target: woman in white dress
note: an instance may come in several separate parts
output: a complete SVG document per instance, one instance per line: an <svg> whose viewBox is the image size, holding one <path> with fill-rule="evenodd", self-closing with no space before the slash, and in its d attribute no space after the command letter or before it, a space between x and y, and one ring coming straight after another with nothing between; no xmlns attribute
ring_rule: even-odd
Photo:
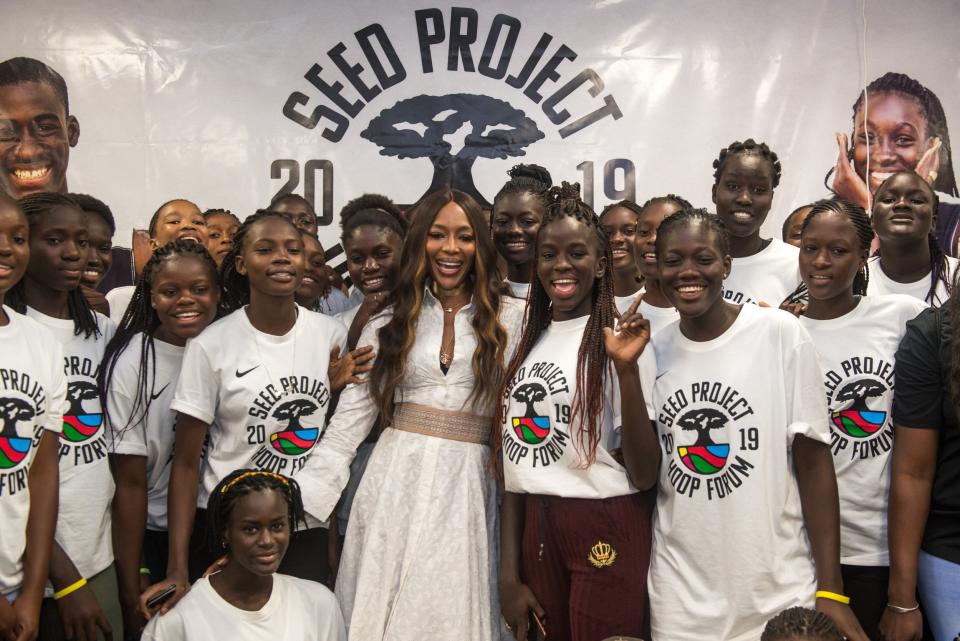
<svg viewBox="0 0 960 641"><path fill-rule="evenodd" d="M323 440L299 476L309 512L331 513L347 480L350 460L380 414L388 427L380 437L354 500L336 587L351 638L363 640L492 640L501 635L496 580L496 492L489 466L489 438L496 392L515 346L522 319L523 301L499 296L501 277L496 268L496 255L478 204L463 192L449 190L429 196L411 214L411 227L403 250L400 276L389 307L366 325L358 345L374 345L378 360L368 382L346 387Z"/></svg>

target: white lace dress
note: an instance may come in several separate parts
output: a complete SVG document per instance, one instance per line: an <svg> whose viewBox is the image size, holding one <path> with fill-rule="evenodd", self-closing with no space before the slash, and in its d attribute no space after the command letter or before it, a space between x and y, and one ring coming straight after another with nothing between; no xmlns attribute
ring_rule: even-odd
<svg viewBox="0 0 960 641"><path fill-rule="evenodd" d="M375 447L353 503L336 588L351 640L362 641L447 641L456 640L483 641L500 639L502 633L497 584L498 562L497 494L489 466L489 447L387 428ZM457 313L455 354L446 376L439 367L444 312L430 292L426 293L414 342L397 400L443 409L492 416L493 406L471 408L465 403L475 384L471 363L476 341L471 324L473 309L470 304ZM315 514L331 512L349 475L349 464L356 449L371 429L378 415L364 383L346 388L324 436L299 477L307 510ZM522 322L524 302L504 297L499 318L511 337L506 360L512 357ZM383 314L367 324L358 345L377 345L376 332L389 318Z"/></svg>

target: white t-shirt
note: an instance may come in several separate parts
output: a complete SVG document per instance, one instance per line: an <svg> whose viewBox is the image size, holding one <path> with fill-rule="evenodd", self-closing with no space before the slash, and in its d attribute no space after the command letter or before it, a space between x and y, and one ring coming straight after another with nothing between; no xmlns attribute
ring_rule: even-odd
<svg viewBox="0 0 960 641"><path fill-rule="evenodd" d="M884 272L881 266L879 255L869 259L867 264L869 278L867 286L867 296L876 296L890 294L896 294L907 295L935 306L944 304L950 297L943 282L938 282L933 302L926 299L931 286L931 272L919 280L911 283L900 283L892 280ZM947 257L948 265L947 281L952 283L960 261L956 258Z"/></svg>
<svg viewBox="0 0 960 641"><path fill-rule="evenodd" d="M109 416L107 423L108 437L111 453L146 457L147 489L147 528L156 531L167 531L167 493L174 443L176 412L171 409L185 349L154 338L152 351L155 368L146 374L146 390L149 397L149 411L144 415L144 399L137 399L137 387L144 334L137 334L129 343L117 359L107 397Z"/></svg>
<svg viewBox="0 0 960 641"><path fill-rule="evenodd" d="M135 290L135 286L131 285L129 286L122 286L111 289L105 296L109 306L110 318L119 326L124 314L132 299Z"/></svg>
<svg viewBox="0 0 960 641"><path fill-rule="evenodd" d="M677 322L653 338L659 372L649 410L655 414L663 452L649 578L653 641L699 641L705 638L720 641L757 641L767 620L784 609L796 605L813 606L816 583L814 565L807 540L791 451L795 436L802 435L823 443L830 443L821 373L814 344L795 317L780 310L743 305L735 322L724 334L710 341L695 342L683 337Z"/></svg>
<svg viewBox="0 0 960 641"><path fill-rule="evenodd" d="M74 320L50 317L28 307L26 314L50 330L63 347L68 406L64 411L59 451L59 506L55 539L83 577L90 578L110 565L113 561L110 508L114 493L114 484L108 461L108 447L97 385L97 377L106 346L116 330L115 324L106 316L96 313L100 335L88 338L74 333Z"/></svg>
<svg viewBox="0 0 960 641"><path fill-rule="evenodd" d="M505 488L511 492L597 499L627 495L638 491L629 481L624 467L613 458L610 451L620 446L621 404L618 379L611 363L604 387L604 409L601 417L600 436L593 464L586 466L589 443L586 431L580 435L578 425L571 426L572 403L577 385L577 356L589 315L569 320L551 322L506 388L505 395L507 402L505 422L501 425ZM645 392L652 390L657 369L652 346L648 345L640 357L641 384Z"/></svg>
<svg viewBox="0 0 960 641"><path fill-rule="evenodd" d="M828 320L799 319L815 343L823 370L831 430L831 446L839 489L841 537L841 562L853 565L884 566L889 564L887 540L887 509L890 481L890 459L894 436L894 428L890 414L894 392L894 357L908 322L927 307L922 301L901 294L861 298L856 308L842 317Z"/></svg>
<svg viewBox="0 0 960 641"><path fill-rule="evenodd" d="M30 504L29 477L28 472L44 429L57 435L61 433L66 398L67 382L62 367L63 349L48 329L4 305L3 310L10 322L0 328L0 416L0 521L2 528L0 539L0 595L11 594L20 588L23 577L23 557L26 541L26 530Z"/></svg>
<svg viewBox="0 0 960 641"><path fill-rule="evenodd" d="M732 259L731 275L723 282L725 300L735 304L764 302L772 307L779 307L783 300L797 288L801 281L798 248L774 238L767 246L755 255Z"/></svg>
<svg viewBox="0 0 960 641"><path fill-rule="evenodd" d="M346 641L347 635L339 604L329 589L319 583L281 574L274 574L271 596L259 611L242 610L225 601L210 584L209 578L200 578L177 605L165 615L153 617L147 625L142 636L143 641L208 641L228 638L235 641Z"/></svg>
<svg viewBox="0 0 960 641"><path fill-rule="evenodd" d="M511 292L513 297L526 300L530 287L530 283L523 283L512 281L508 279L505 282Z"/></svg>
<svg viewBox="0 0 960 641"><path fill-rule="evenodd" d="M679 321L680 316L678 311L673 307L656 307L651 305L645 301L642 301L638 309L639 313L650 322L651 332L651 337L669 325L674 322Z"/></svg>
<svg viewBox="0 0 960 641"><path fill-rule="evenodd" d="M207 457L202 470L198 506L205 508L209 494L220 480L238 468L255 468L295 477L325 430L327 409L330 401L328 370L330 350L337 345L344 354L348 330L335 318L298 307L298 316L293 328L283 337L257 331L248 319L245 309L238 310L210 325L198 336L188 341L174 399L170 408L210 424ZM308 514L308 527L319 527L329 514Z"/></svg>
<svg viewBox="0 0 960 641"><path fill-rule="evenodd" d="M642 292L642 288L633 294L625 296L615 296L615 305L618 311L623 314L635 300L636 298Z"/></svg>

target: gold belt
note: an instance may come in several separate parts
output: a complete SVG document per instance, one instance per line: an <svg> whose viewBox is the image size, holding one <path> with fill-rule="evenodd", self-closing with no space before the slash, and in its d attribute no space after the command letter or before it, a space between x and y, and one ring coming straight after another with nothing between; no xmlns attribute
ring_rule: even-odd
<svg viewBox="0 0 960 641"><path fill-rule="evenodd" d="M439 409L414 403L402 403L395 407L392 426L395 429L430 436L463 442L479 444L489 444L491 418L467 413Z"/></svg>

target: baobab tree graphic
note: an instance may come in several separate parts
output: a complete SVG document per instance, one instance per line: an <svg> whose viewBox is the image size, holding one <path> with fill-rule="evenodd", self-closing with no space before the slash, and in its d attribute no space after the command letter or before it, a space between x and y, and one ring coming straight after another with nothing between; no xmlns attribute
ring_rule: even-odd
<svg viewBox="0 0 960 641"><path fill-rule="evenodd" d="M0 398L0 420L3 424L0 428L0 469L9 469L20 463L28 455L32 439L28 437L20 437L16 430L16 423L34 418L36 414L34 407L27 401L21 398L11 397Z"/></svg>
<svg viewBox="0 0 960 641"><path fill-rule="evenodd" d="M722 469L729 455L730 447L728 443L715 443L709 432L725 427L729 417L718 410L710 408L703 408L690 411L681 416L677 421L682 430L689 431L696 431L697 437L693 445L679 446L677 450L683 464L692 471L705 475L715 474Z"/></svg>
<svg viewBox="0 0 960 641"><path fill-rule="evenodd" d="M273 417L287 421L286 428L270 435L270 443L274 449L288 455L300 455L310 450L319 438L319 427L303 427L300 421L302 417L311 415L319 408L317 404L310 400L301 398L285 402L277 407L273 413Z"/></svg>
<svg viewBox="0 0 960 641"><path fill-rule="evenodd" d="M885 385L873 379L861 379L846 384L836 395L835 400L842 403L848 402L852 403L846 409L833 411L831 415L833 424L843 433L854 438L862 438L870 436L883 426L886 420L887 412L871 410L866 399L880 397L887 389Z"/></svg>
<svg viewBox="0 0 960 641"><path fill-rule="evenodd" d="M97 433L102 423L102 413L87 413L83 407L83 401L100 398L97 387L92 383L84 381L76 381L69 383L67 391L67 399L69 403L69 409L64 413L61 435L61 439L73 443L80 443L88 440Z"/></svg>
<svg viewBox="0 0 960 641"><path fill-rule="evenodd" d="M524 415L520 417L512 417L512 426L517 436L527 444L535 445L540 443L548 436L550 429L550 420L548 416L538 415L534 407L535 403L546 398L547 394L546 389L540 384L531 382L521 385L512 392L512 398L526 405Z"/></svg>
<svg viewBox="0 0 960 641"><path fill-rule="evenodd" d="M450 94L441 96L422 95L400 101L371 120L361 136L381 147L380 154L408 158L428 158L434 166L432 181L424 195L443 188L455 188L468 193L487 209L491 206L477 190L472 175L473 164L478 157L504 159L508 157L525 155L525 147L544 137L534 121L507 102L487 96L472 94Z"/></svg>

